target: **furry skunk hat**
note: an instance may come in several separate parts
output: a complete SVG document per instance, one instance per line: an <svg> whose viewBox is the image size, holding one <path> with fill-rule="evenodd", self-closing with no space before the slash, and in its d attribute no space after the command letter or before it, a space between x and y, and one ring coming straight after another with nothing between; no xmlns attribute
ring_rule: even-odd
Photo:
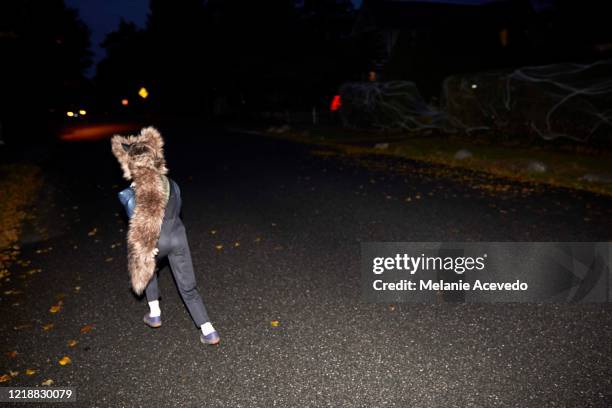
<svg viewBox="0 0 612 408"><path fill-rule="evenodd" d="M128 267L134 292L140 295L144 290L155 272L157 247L167 202L166 193L164 186L167 170L163 154L163 140L159 132L153 127L141 129L140 136L126 136L114 135L111 141L113 153L119 162L123 171L124 178L134 182L132 186L135 192L136 202L134 213L129 222L129 229L127 238L128 248Z"/></svg>

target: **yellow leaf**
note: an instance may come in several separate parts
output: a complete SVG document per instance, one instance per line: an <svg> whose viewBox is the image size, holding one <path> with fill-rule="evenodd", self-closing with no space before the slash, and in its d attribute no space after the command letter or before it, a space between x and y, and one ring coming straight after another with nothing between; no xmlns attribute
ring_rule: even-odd
<svg viewBox="0 0 612 408"><path fill-rule="evenodd" d="M41 384L44 386L50 386L55 382L51 379L48 379L44 381Z"/></svg>
<svg viewBox="0 0 612 408"><path fill-rule="evenodd" d="M59 304L55 304L57 305L53 305L49 310L49 312L54 314L55 313L59 312L61 309L61 305Z"/></svg>
<svg viewBox="0 0 612 408"><path fill-rule="evenodd" d="M272 327L278 327L280 324L281 323L277 320L272 320L270 323Z"/></svg>
<svg viewBox="0 0 612 408"><path fill-rule="evenodd" d="M85 325L80 329L80 333L82 334L89 333L93 328L93 326L91 325Z"/></svg>
<svg viewBox="0 0 612 408"><path fill-rule="evenodd" d="M26 375L31 376L35 374L36 374L37 370L33 369L26 369Z"/></svg>
<svg viewBox="0 0 612 408"><path fill-rule="evenodd" d="M61 365L64 366L72 363L71 359L68 356L64 356L57 362Z"/></svg>
<svg viewBox="0 0 612 408"><path fill-rule="evenodd" d="M54 326L54 324L52 323L48 323L50 324L47 324L42 327L44 331L48 331L52 329Z"/></svg>
<svg viewBox="0 0 612 408"><path fill-rule="evenodd" d="M0 377L0 383L6 382L10 380L12 377L10 375L6 374L1 376Z"/></svg>
<svg viewBox="0 0 612 408"><path fill-rule="evenodd" d="M76 340L72 339L70 340L69 340L67 344L68 344L69 348L70 346L71 348L76 346L78 342Z"/></svg>

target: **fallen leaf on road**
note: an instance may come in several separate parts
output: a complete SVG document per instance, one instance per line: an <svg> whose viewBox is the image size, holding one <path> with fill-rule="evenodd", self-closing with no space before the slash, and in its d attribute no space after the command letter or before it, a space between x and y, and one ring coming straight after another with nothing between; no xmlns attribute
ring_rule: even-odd
<svg viewBox="0 0 612 408"><path fill-rule="evenodd" d="M88 236L92 236L96 235L97 231L97 228L93 228L92 230L88 232Z"/></svg>
<svg viewBox="0 0 612 408"><path fill-rule="evenodd" d="M36 374L37 370L33 369L26 369L25 373L27 374L25 375L31 376L35 374Z"/></svg>
<svg viewBox="0 0 612 408"><path fill-rule="evenodd" d="M72 339L70 340L69 340L67 344L68 344L69 348L70 346L71 348L76 346L78 342L76 340Z"/></svg>
<svg viewBox="0 0 612 408"><path fill-rule="evenodd" d="M81 287L79 286L77 286L74 288L75 292L79 292L81 289Z"/></svg>
<svg viewBox="0 0 612 408"><path fill-rule="evenodd" d="M68 356L63 356L58 362L60 365L65 366L72 363L71 359Z"/></svg>
<svg viewBox="0 0 612 408"><path fill-rule="evenodd" d="M17 356L18 352L16 351L9 351L11 352L7 352L6 355L10 358L15 358Z"/></svg>
<svg viewBox="0 0 612 408"><path fill-rule="evenodd" d="M41 385L46 386L50 386L55 382L51 379L48 379L44 381L41 384Z"/></svg>
<svg viewBox="0 0 612 408"><path fill-rule="evenodd" d="M22 324L24 325L14 326L14 330L22 330L27 328L31 328L32 326L32 324Z"/></svg>
<svg viewBox="0 0 612 408"><path fill-rule="evenodd" d="M394 304L390 304L388 307L389 312L390 311L394 311L396 310L396 306Z"/></svg>
<svg viewBox="0 0 612 408"><path fill-rule="evenodd" d="M210 233L212 235L214 235L218 232L215 230L211 230Z"/></svg>
<svg viewBox="0 0 612 408"><path fill-rule="evenodd" d="M19 372L17 371L9 371L9 373L11 377L15 377L18 376Z"/></svg>
<svg viewBox="0 0 612 408"><path fill-rule="evenodd" d="M234 245L234 247L239 247L240 245L240 243L239 242L235 242Z"/></svg>
<svg viewBox="0 0 612 408"><path fill-rule="evenodd" d="M42 328L44 331L48 331L52 329L54 326L54 324L52 323L48 323L50 324L43 325Z"/></svg>
<svg viewBox="0 0 612 408"><path fill-rule="evenodd" d="M260 242L261 240L261 238L260 237L256 237L255 240L255 242Z"/></svg>
<svg viewBox="0 0 612 408"><path fill-rule="evenodd" d="M280 324L281 323L277 320L272 320L270 323L272 327L278 327Z"/></svg>
<svg viewBox="0 0 612 408"><path fill-rule="evenodd" d="M80 330L81 335L82 334L89 333L93 328L93 326L88 324L88 325L83 326Z"/></svg>
<svg viewBox="0 0 612 408"><path fill-rule="evenodd" d="M223 245L220 244L215 246L216 250L221 250L223 249Z"/></svg>
<svg viewBox="0 0 612 408"><path fill-rule="evenodd" d="M61 310L62 304L60 303L57 304L50 307L49 312L53 314L57 313Z"/></svg>
<svg viewBox="0 0 612 408"><path fill-rule="evenodd" d="M12 377L10 375L6 374L1 376L0 377L0 383L6 382L10 380Z"/></svg>
<svg viewBox="0 0 612 408"><path fill-rule="evenodd" d="M113 257L109 257L105 259L105 262L111 262L113 261Z"/></svg>

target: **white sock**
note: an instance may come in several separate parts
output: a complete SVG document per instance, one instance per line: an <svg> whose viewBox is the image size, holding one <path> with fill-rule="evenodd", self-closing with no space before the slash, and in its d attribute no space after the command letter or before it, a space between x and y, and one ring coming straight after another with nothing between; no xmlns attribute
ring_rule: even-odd
<svg viewBox="0 0 612 408"><path fill-rule="evenodd" d="M150 316L152 317L156 317L161 316L161 311L159 305L159 301L157 300L149 302L148 303L148 304L150 308Z"/></svg>
<svg viewBox="0 0 612 408"><path fill-rule="evenodd" d="M206 323L202 325L201 324L201 329L204 336L206 336L215 331L215 330L211 323L209 322Z"/></svg>

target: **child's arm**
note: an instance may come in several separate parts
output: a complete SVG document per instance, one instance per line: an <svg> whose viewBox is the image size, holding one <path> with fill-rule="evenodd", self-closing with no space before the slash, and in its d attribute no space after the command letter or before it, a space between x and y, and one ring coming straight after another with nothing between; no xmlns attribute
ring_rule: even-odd
<svg viewBox="0 0 612 408"><path fill-rule="evenodd" d="M120 202L122 203L126 211L128 218L132 218L136 204L134 191L132 187L130 187L123 190L118 194Z"/></svg>

